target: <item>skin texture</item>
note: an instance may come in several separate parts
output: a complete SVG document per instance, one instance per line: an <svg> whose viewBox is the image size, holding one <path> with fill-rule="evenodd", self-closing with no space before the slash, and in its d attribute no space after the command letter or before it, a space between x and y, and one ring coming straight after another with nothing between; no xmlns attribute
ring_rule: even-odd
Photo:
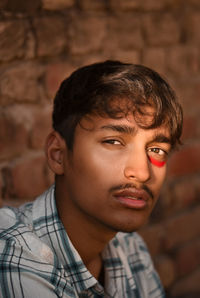
<svg viewBox="0 0 200 298"><path fill-rule="evenodd" d="M49 164L56 175L56 199L59 215L70 238L88 268L94 276L98 277L101 269L101 252L108 241L114 236L117 231L130 232L138 230L147 220L158 198L166 173L166 162L171 147L167 128L161 127L154 129L141 129L136 123L132 114L121 119L103 118L96 116L91 116L82 120L81 124L76 127L73 151L68 150L64 140L57 132L52 132L47 139L46 151Z"/></svg>

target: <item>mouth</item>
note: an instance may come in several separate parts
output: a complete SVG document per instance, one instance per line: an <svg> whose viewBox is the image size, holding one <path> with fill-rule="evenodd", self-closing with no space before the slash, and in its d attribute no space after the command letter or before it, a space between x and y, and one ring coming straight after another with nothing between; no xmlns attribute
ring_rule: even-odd
<svg viewBox="0 0 200 298"><path fill-rule="evenodd" d="M129 208L140 210L144 209L147 207L150 196L145 190L139 189L132 189L128 190L124 190L117 192L114 193L114 198L120 203L126 207Z"/></svg>

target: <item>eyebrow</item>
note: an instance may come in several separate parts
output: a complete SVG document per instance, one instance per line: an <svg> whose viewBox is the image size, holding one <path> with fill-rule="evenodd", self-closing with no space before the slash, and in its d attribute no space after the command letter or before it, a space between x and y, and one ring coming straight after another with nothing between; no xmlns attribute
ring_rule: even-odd
<svg viewBox="0 0 200 298"><path fill-rule="evenodd" d="M122 133L132 135L134 134L136 130L135 127L133 127L125 125L115 125L109 124L111 125L105 125L100 127L100 129L111 130L113 131Z"/></svg>
<svg viewBox="0 0 200 298"><path fill-rule="evenodd" d="M171 140L168 136L167 138L166 135L162 134L157 134L153 139L151 142L166 143L170 144L171 146L172 142Z"/></svg>
<svg viewBox="0 0 200 298"><path fill-rule="evenodd" d="M131 126L125 125L118 125L108 124L110 125L105 125L100 127L100 129L111 130L113 131L122 133L130 135L134 135L136 131L136 128ZM164 134L160 133L158 134L156 134L154 138L150 141L151 143L155 142L162 143L166 143L172 145L172 143L171 139Z"/></svg>

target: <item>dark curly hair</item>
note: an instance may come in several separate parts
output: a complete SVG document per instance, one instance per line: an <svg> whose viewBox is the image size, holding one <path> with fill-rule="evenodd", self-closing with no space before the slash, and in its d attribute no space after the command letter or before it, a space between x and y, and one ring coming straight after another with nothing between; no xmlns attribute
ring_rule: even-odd
<svg viewBox="0 0 200 298"><path fill-rule="evenodd" d="M62 82L54 100L53 123L53 128L65 139L68 149L72 150L75 130L77 125L83 117L89 114L95 113L103 117L119 118L123 117L132 112L138 125L146 129L155 128L164 124L168 126L171 137L171 143L173 147L180 143L180 138L182 131L182 121L183 123L182 108L178 102L174 92L166 81L156 72L144 66L124 63L117 61L105 61L80 68L74 72L66 79ZM153 108L153 119L150 123L145 121L145 116L149 115L149 108Z"/></svg>

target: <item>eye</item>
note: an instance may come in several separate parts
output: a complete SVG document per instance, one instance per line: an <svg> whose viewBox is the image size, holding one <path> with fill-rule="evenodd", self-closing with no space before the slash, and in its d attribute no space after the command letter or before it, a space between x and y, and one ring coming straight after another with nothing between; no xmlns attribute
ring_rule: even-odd
<svg viewBox="0 0 200 298"><path fill-rule="evenodd" d="M167 154L163 149L159 148L150 148L149 147L148 152L152 153L151 152L159 155L162 156Z"/></svg>
<svg viewBox="0 0 200 298"><path fill-rule="evenodd" d="M107 139L103 141L104 144L117 145L122 145L122 142L116 139Z"/></svg>
<svg viewBox="0 0 200 298"><path fill-rule="evenodd" d="M165 161L166 161L168 154L168 152L163 149L156 147L151 147L150 149L149 147L147 151L149 156L154 158L158 160Z"/></svg>

